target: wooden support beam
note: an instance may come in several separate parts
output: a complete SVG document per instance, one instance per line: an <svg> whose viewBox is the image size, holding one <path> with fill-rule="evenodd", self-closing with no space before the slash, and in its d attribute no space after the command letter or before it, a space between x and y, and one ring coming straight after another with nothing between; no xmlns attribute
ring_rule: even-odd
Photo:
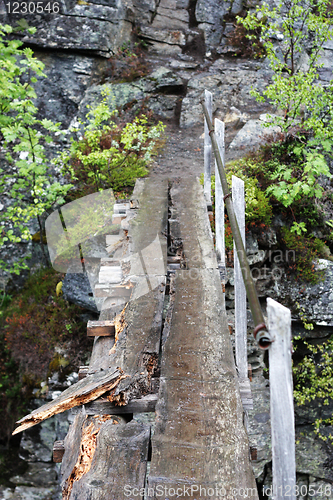
<svg viewBox="0 0 333 500"><path fill-rule="evenodd" d="M243 379L239 379L239 386L241 398L244 410L249 410L253 409L253 401L250 384L250 380L247 378Z"/></svg>
<svg viewBox="0 0 333 500"><path fill-rule="evenodd" d="M122 298L127 301L130 299L133 287L133 284L131 283L123 285L118 285L107 283L99 283L95 285L95 297L98 298L108 297L117 299L118 298Z"/></svg>
<svg viewBox="0 0 333 500"><path fill-rule="evenodd" d="M225 210L223 196L223 191L216 161L215 162L215 230L216 252L219 268L225 268L226 263L225 258ZM225 153L224 132L224 122L223 122L215 118L215 133L218 146L223 164L224 164Z"/></svg>
<svg viewBox="0 0 333 500"><path fill-rule="evenodd" d="M236 363L240 379L246 379L248 375L247 346L247 302L245 285L243 279L240 265L236 250L235 241L234 244L234 265L235 287L235 345ZM232 195L236 217L244 245L245 247L245 204L244 183L245 182L235 176L232 176Z"/></svg>
<svg viewBox="0 0 333 500"><path fill-rule="evenodd" d="M55 441L53 447L53 462L57 463L61 463L65 452L64 441L62 440L58 440L60 441Z"/></svg>
<svg viewBox="0 0 333 500"><path fill-rule="evenodd" d="M118 370L112 371L100 371L88 376L74 384L67 389L58 397L54 400L48 402L41 407L32 412L18 421L19 426L14 430L13 435L23 431L54 415L79 405L85 404L99 397L106 392L116 388L121 381L129 376Z"/></svg>
<svg viewBox="0 0 333 500"><path fill-rule="evenodd" d="M80 366L78 374L78 380L80 380L84 378L88 375L89 370L89 366Z"/></svg>
<svg viewBox="0 0 333 500"><path fill-rule="evenodd" d="M206 120L204 120L204 193L207 206L210 210L212 205L211 196L211 174L212 152L212 147ZM213 97L211 92L205 90L205 101L209 114L212 120L212 115Z"/></svg>
<svg viewBox="0 0 333 500"><path fill-rule="evenodd" d="M269 297L267 303L268 328L273 340L269 348L270 409L272 434L272 461L273 483L273 500L284 500L288 494L288 500L296 500L296 493L295 489L296 481L295 448L295 432L293 396L291 341L291 311Z"/></svg>
<svg viewBox="0 0 333 500"><path fill-rule="evenodd" d="M149 394L139 399L132 399L127 405L121 406L117 406L113 403L111 403L105 398L100 398L92 402L85 405L85 411L87 415L119 415L128 414L143 413L154 412L158 398L158 394Z"/></svg>
<svg viewBox="0 0 333 500"><path fill-rule="evenodd" d="M87 336L91 337L102 336L114 336L115 334L115 325L114 321L106 320L102 321L88 321L87 326Z"/></svg>

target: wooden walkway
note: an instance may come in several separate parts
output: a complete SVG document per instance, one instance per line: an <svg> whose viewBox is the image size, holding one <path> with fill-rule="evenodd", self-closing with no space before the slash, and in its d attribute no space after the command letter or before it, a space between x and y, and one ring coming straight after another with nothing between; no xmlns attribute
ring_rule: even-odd
<svg viewBox="0 0 333 500"><path fill-rule="evenodd" d="M122 285L131 289L131 299L115 301L106 297L100 317L100 321L113 320L115 324L115 335L96 337L87 376L68 389L56 400L47 404L21 420L18 432L54 414L76 406L79 410L64 443L65 451L62 462L63 499L71 500L168 499L172 498L209 499L258 499L249 453L248 441L243 422L243 410L227 324L220 278L202 188L194 177L172 181L170 185L156 176L137 184L132 205L127 211L127 217L122 223L123 244L110 254L110 265L117 260L121 261ZM131 419L133 412L153 412L156 406L155 432L148 423L140 423Z"/></svg>

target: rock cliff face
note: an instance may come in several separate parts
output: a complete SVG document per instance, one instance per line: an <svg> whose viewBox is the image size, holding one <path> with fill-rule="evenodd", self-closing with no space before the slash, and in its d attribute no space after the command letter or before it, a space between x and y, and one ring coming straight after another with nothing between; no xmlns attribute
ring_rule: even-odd
<svg viewBox="0 0 333 500"><path fill-rule="evenodd" d="M36 85L38 97L37 103L42 116L62 123L62 128L67 129L74 118L85 116L87 105L98 101L102 88L109 88L118 108L125 108L130 101L135 110L145 100L147 106L164 119L175 121L185 130L204 123L199 101L205 88L213 92L215 116L226 120L228 145L233 141L228 153L230 158L242 154L262 141L262 114L269 110L269 106L256 103L249 93L252 86L260 90L270 81L271 72L265 60L252 61L227 57L228 49L227 41L232 25L229 21L230 15L239 13L243 9L242 0L92 0L87 1L73 0L50 1L53 11L29 15L14 12L15 1L10 6L1 0L0 9L0 22L13 25L22 17L38 29L33 36L24 37L23 42L35 49L35 55L44 62L47 79L39 80ZM266 234L265 243L254 239L248 241L249 253L253 267L263 268L267 263L269 272L257 281L260 296L263 300L268 295L284 303L294 311L295 330L305 336L306 332L297 316L296 302L306 310L309 321L314 323L313 338L324 339L330 334L333 323L333 266L331 261L320 262L326 275L323 282L300 291L296 283L280 276L269 262L269 244L274 248L276 234ZM299 484L317 483L325 485L332 481L332 449L313 434L310 425L324 409L311 406L305 410L297 409L296 416L300 435L297 450L297 465ZM251 415L250 431L252 442L258 447L258 461L255 465L256 474L262 485L270 484L270 466L269 407L266 380L262 377L263 356L249 339L249 354L255 373L253 390L256 408ZM150 73L145 77L124 83L114 80L108 71L108 59L133 37L133 30L146 45ZM330 41L324 48L320 78L327 83L332 77L333 57L333 45ZM233 319L233 277L230 271L226 297L232 327ZM19 249L9 248L4 258L23 254L27 249L22 243ZM4 498L50 498L32 491L30 496L20 496L19 485L17 495ZM29 487L37 489L39 484L29 479ZM198 133L198 148L202 146ZM17 484L28 484L20 479Z"/></svg>

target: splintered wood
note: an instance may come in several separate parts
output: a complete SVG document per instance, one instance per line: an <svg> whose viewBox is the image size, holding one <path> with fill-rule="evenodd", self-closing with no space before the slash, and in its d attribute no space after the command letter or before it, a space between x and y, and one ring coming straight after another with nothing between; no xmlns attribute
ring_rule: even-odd
<svg viewBox="0 0 333 500"><path fill-rule="evenodd" d="M13 435L23 431L54 415L79 405L87 403L97 398L107 392L115 388L123 379L129 377L123 371L118 369L111 373L100 372L86 377L64 391L59 397L37 409L32 412L18 421L19 427L14 430Z"/></svg>

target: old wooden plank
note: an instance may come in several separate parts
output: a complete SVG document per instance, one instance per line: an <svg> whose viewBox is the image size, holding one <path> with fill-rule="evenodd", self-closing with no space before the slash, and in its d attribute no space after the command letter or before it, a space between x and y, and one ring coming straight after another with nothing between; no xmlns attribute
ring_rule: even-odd
<svg viewBox="0 0 333 500"><path fill-rule="evenodd" d="M208 217L206 203L202 187L197 179L190 177L183 179L175 180L172 184L170 192L173 208L177 217L177 235L181 240L188 270L193 268L192 275L195 280L195 272L194 268L206 268L217 269L218 266L213 241L210 223Z"/></svg>
<svg viewBox="0 0 333 500"><path fill-rule="evenodd" d="M215 161L215 238L216 244L215 244L218 263L219 267L225 267L225 226L224 222L225 216L225 211L222 186L217 166L216 159ZM215 118L215 134L223 164L224 164L225 151L224 134L224 122L223 122Z"/></svg>
<svg viewBox="0 0 333 500"><path fill-rule="evenodd" d="M61 463L63 458L64 452L65 454L64 440L58 440L60 441L55 441L53 447L53 462L57 463Z"/></svg>
<svg viewBox="0 0 333 500"><path fill-rule="evenodd" d="M96 336L114 336L115 334L115 325L114 321L106 320L104 321L88 321L87 326L87 335L95 337Z"/></svg>
<svg viewBox="0 0 333 500"><path fill-rule="evenodd" d="M249 458L249 446L243 423L243 410L240 397L237 375L233 358L228 327L223 308L223 298L218 269L202 269L197 271L195 280L190 270L176 272L174 309L169 330L162 353L161 376L161 386L156 411L156 425L152 443L152 456L148 484L151 489L148 498L170 498L171 488L193 487L193 493L186 498L196 499L200 494L194 490L196 486L217 489L226 493L211 498L232 498L232 488L246 488L249 500L258 498L254 477ZM168 488L161 496L157 495L157 485ZM202 494L200 498L208 498L207 494Z"/></svg>
<svg viewBox="0 0 333 500"><path fill-rule="evenodd" d="M209 131L207 125L206 120L204 120L204 194L206 202L208 207L211 207L212 204L211 199L211 173L212 153L211 138L210 140ZM212 115L213 97L211 92L205 90L205 102L209 114L212 120Z"/></svg>
<svg viewBox="0 0 333 500"><path fill-rule="evenodd" d="M269 349L270 408L272 436L272 450L273 496L275 500L281 500L287 497L292 500L296 499L295 486L296 482L295 449L295 432L293 398L293 390L291 356L291 311L269 297L267 301L268 329L274 340Z"/></svg>
<svg viewBox="0 0 333 500"><path fill-rule="evenodd" d="M74 465L73 469L64 471L62 483L64 500L81 500L85 499L112 500L119 500L127 498L143 498L134 493L145 487L145 480L149 447L150 426L133 421L126 424L115 425L111 419L99 426L96 442L96 448L89 469L85 474L73 481L69 478L73 476ZM68 496L67 492L68 484L71 488Z"/></svg>
<svg viewBox="0 0 333 500"><path fill-rule="evenodd" d="M121 406L117 406L113 403L111 403L105 398L100 398L95 401L89 403L85 405L85 411L87 415L115 415L132 414L139 413L154 412L158 398L158 394L149 394L139 399L132 399L127 405Z"/></svg>
<svg viewBox="0 0 333 500"><path fill-rule="evenodd" d="M122 379L128 377L128 375L124 375L121 370L117 370L107 372L103 371L88 376L79 381L67 389L56 399L47 403L29 414L18 421L19 427L14 430L13 434L16 434L26 429L31 427L44 420L73 407L87 403L92 400L96 399L103 394L116 388Z"/></svg>
<svg viewBox="0 0 333 500"><path fill-rule="evenodd" d="M236 364L240 379L246 379L248 374L247 347L247 315L246 306L247 302L245 285L243 279L235 245L234 242L234 265L235 287L235 344ZM245 204L244 183L245 182L235 176L232 176L232 195L235 213L238 224L244 245L245 245Z"/></svg>
<svg viewBox="0 0 333 500"><path fill-rule="evenodd" d="M127 301L129 300L132 292L133 284L129 282L122 285L118 285L106 283L100 283L95 285L95 296L99 298L105 297L116 298L123 298Z"/></svg>

